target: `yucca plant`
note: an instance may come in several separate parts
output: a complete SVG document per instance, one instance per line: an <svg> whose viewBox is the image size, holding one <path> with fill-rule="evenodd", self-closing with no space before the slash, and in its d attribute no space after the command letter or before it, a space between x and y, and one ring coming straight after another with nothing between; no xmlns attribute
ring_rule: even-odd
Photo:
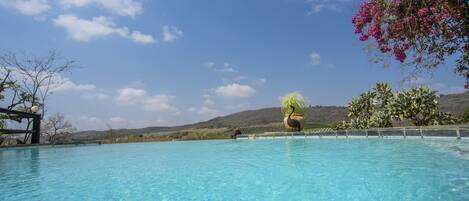
<svg viewBox="0 0 469 201"><path fill-rule="evenodd" d="M288 116L292 111L292 106L296 109L292 115L293 116L305 116L306 108L306 102L304 98L301 94L297 92L293 92L282 97L281 102L281 110L284 115L284 116Z"/></svg>
<svg viewBox="0 0 469 201"><path fill-rule="evenodd" d="M303 130L305 123L306 103L304 97L300 94L296 92L288 94L286 96L282 97L281 106L281 110L284 115L284 125L288 132L289 131L294 131L298 132L302 130Z"/></svg>

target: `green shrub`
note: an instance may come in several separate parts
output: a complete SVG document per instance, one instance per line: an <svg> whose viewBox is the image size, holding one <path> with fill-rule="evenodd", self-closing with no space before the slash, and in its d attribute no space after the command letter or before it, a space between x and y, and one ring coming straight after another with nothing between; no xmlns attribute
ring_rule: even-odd
<svg viewBox="0 0 469 201"><path fill-rule="evenodd" d="M406 120L417 126L454 124L460 122L449 113L445 113L439 112L438 97L435 90L434 92L427 87L421 87L408 89L394 94L389 84L385 83L377 83L375 88L362 94L351 101L348 106L348 115L350 118L350 122L342 122L336 125L336 129L339 130L350 128L363 129L374 127L392 127L392 120ZM469 107L461 118L462 121L469 122Z"/></svg>

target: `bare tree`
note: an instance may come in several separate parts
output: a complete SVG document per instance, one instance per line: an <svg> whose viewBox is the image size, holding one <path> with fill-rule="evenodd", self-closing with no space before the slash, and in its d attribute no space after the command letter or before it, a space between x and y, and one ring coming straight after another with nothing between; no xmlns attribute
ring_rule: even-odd
<svg viewBox="0 0 469 201"><path fill-rule="evenodd" d="M74 61L62 58L56 51L50 51L48 55L44 57L40 57L23 54L19 55L10 52L0 55L0 70L3 70L6 77L2 78L3 81L8 80L14 82L14 87L11 87L12 91L11 103L8 108L27 112L31 112L31 109L34 105L39 107L39 113L44 116L46 109L46 99L52 94L54 87L57 87L64 82L60 74L71 70L76 62ZM22 143L26 143L30 139L30 134L26 134ZM30 128L32 120L28 119L27 122L26 129Z"/></svg>
<svg viewBox="0 0 469 201"><path fill-rule="evenodd" d="M43 136L45 136L47 141L52 144L54 144L58 142L63 142L69 139L70 135L76 130L72 125L71 123L67 121L63 115L59 113L57 113L47 119L43 126Z"/></svg>

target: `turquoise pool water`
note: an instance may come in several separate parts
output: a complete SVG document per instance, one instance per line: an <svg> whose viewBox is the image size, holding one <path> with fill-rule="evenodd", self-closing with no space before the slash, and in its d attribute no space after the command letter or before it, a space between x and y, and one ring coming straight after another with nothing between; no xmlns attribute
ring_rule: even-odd
<svg viewBox="0 0 469 201"><path fill-rule="evenodd" d="M327 200L347 201L352 200L397 200L428 201L432 200L457 201L469 200L469 162L468 157L469 143L463 140L437 141L424 140L336 139L280 139L276 140L238 140L153 143L69 147L65 148L37 148L0 150L0 200L126 200L314 200L318 201Z"/></svg>

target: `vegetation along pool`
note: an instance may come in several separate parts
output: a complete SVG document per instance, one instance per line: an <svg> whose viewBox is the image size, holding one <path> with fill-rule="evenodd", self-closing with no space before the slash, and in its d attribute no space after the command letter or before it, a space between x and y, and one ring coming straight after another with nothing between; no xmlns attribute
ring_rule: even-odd
<svg viewBox="0 0 469 201"><path fill-rule="evenodd" d="M121 144L94 146L82 146L59 148L25 148L0 150L0 200L253 200L338 200L407 200L418 201L441 200L469 200L469 140L375 139L269 139L267 140L230 140Z"/></svg>

